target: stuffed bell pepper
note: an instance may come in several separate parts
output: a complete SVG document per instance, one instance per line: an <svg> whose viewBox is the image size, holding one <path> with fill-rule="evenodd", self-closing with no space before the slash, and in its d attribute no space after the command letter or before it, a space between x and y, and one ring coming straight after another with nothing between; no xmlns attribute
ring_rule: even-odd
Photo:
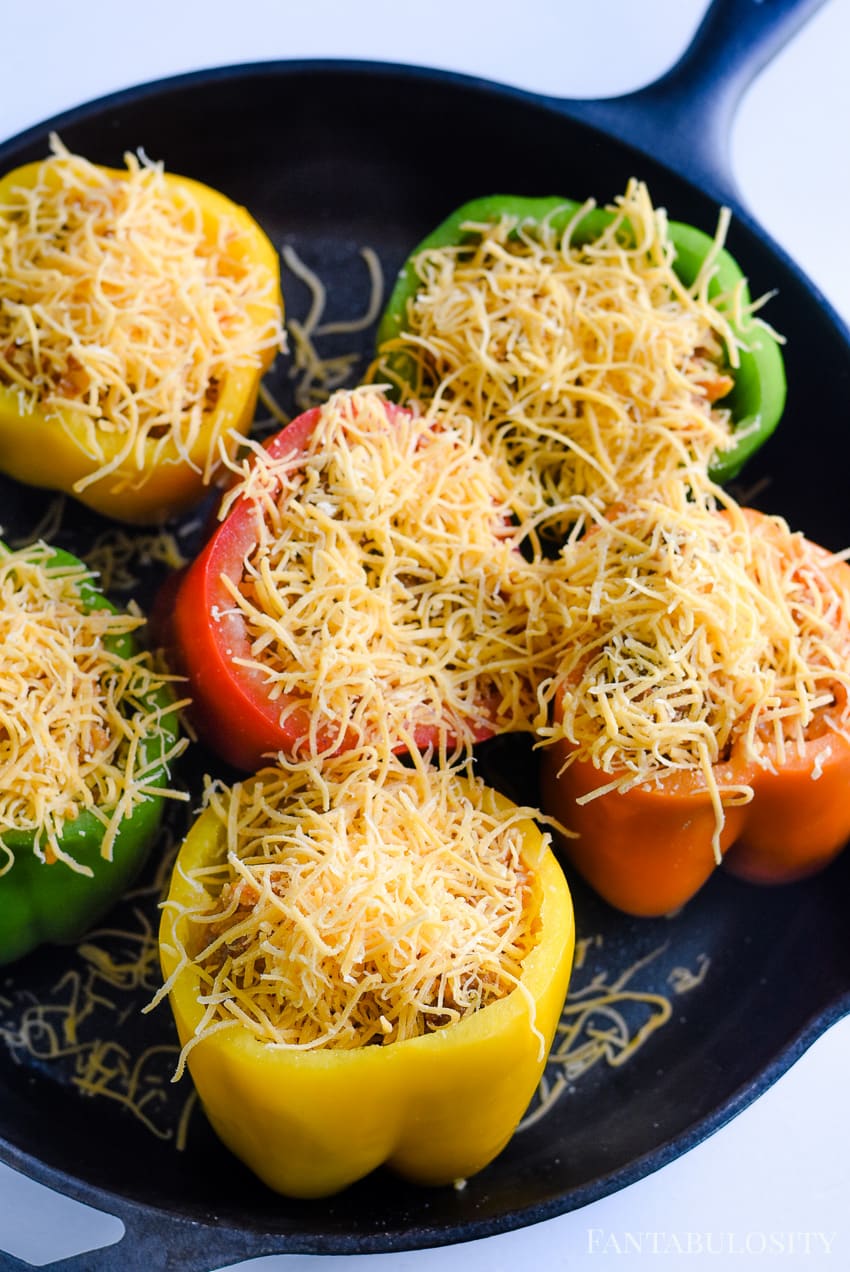
<svg viewBox="0 0 850 1272"><path fill-rule="evenodd" d="M123 171L98 166L68 152L54 139L52 157L14 170L0 180L0 470L22 482L71 494L98 512L125 522L153 523L184 510L202 498L221 461L220 447L233 452L236 437L251 426L260 379L280 347L282 314L277 253L251 215L218 192L131 154Z"/></svg>
<svg viewBox="0 0 850 1272"><path fill-rule="evenodd" d="M499 730L526 726L535 705L526 668L532 654L523 589L526 564L517 550L501 484L490 462L471 441L469 421L422 415L393 406L373 389L335 394L325 406L303 414L252 455L221 510L222 520L187 572L169 581L156 607L157 624L174 669L187 678L193 720L202 740L232 765L251 772L270 755L326 754L368 742L392 750L471 744Z"/></svg>
<svg viewBox="0 0 850 1272"><path fill-rule="evenodd" d="M737 875L759 882L787 882L828 865L850 837L850 707L850 565L790 530L782 520L731 505L724 511L697 506L684 496L677 507L649 502L617 508L573 547L561 604L576 617L575 649L549 684L553 718L543 729L542 806L570 831L562 846L569 860L608 902L635 915L659 915L675 910L696 893L721 861Z"/></svg>
<svg viewBox="0 0 850 1272"><path fill-rule="evenodd" d="M481 1170L506 1146L537 1087L567 991L574 941L572 905L563 874L529 811L511 804L467 772L349 751L318 768L268 769L231 788L216 786L180 850L159 933L162 969L188 1067L211 1124L226 1145L270 1187L288 1195L316 1198L334 1193L383 1165L422 1185L448 1185Z"/></svg>
<svg viewBox="0 0 850 1272"><path fill-rule="evenodd" d="M641 183L631 181L624 195L606 209L559 198L492 197L475 200L455 211L418 246L404 266L380 324L373 379L393 383L401 400L439 398L476 418L486 442L514 474L518 516L560 533L576 518L575 499L591 498L601 506L650 486L681 466L699 463L717 481L732 477L775 428L785 404L783 359L772 331L754 316L747 284L736 262L724 248L725 220L714 239L693 227L668 220Z"/></svg>
<svg viewBox="0 0 850 1272"><path fill-rule="evenodd" d="M170 765L182 748L170 685L153 668L148 656L137 648L134 633L142 620L119 612L102 596L83 564L67 553L39 544L16 552L0 544L0 640L3 650L0 695L0 963L9 963L43 943L72 941L82 934L119 899L141 868L157 834L168 790Z"/></svg>

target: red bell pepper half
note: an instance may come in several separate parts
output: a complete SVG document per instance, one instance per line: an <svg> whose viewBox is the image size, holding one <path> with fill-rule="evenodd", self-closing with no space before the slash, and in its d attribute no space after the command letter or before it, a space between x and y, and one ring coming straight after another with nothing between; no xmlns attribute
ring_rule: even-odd
<svg viewBox="0 0 850 1272"><path fill-rule="evenodd" d="M257 505L248 495L238 498L191 565L168 581L159 596L153 621L172 667L187 679L192 702L189 715L201 741L233 767L249 772L257 771L271 754L304 755L312 749L325 755L357 743L354 732L323 723L311 733L311 713L308 687L302 696L282 694L270 697L269 683L252 654L246 621L236 606L224 580L239 588L245 562L257 545ZM265 449L273 460L296 460L305 452L324 408L317 407L300 415L267 442ZM417 747L423 749L443 743L451 747L456 740L432 724L416 726L409 733ZM497 708L482 694L478 719L469 723L469 733L476 742L492 735L496 726L487 722ZM409 413L387 401L383 406L390 421ZM401 741L394 749L403 750L406 744Z"/></svg>

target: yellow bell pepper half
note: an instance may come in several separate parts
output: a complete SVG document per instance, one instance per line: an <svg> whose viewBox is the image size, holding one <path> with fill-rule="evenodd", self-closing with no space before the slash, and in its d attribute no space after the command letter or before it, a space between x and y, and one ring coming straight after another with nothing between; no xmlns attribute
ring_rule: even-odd
<svg viewBox="0 0 850 1272"><path fill-rule="evenodd" d="M535 823L523 825L523 859L534 876L534 903L540 924L539 939L524 961L520 987L457 1023L419 1037L356 1049L293 1050L261 1042L245 1028L233 1027L206 1034L189 1050L187 1064L209 1120L221 1140L271 1188L292 1197L313 1198L334 1194L383 1164L419 1185L439 1186L469 1177L489 1164L510 1140L539 1083L567 991L574 951L574 921L571 897L561 869ZM194 870L222 858L224 836L214 812L202 812L181 848L160 929L160 957L166 980L178 969L185 908L197 905L197 884L186 877ZM182 1044L192 1039L202 1016L197 969L191 962L180 967L170 991L170 1001Z"/></svg>
<svg viewBox="0 0 850 1272"><path fill-rule="evenodd" d="M277 353L277 347L264 348L255 366L239 366L225 372L218 381L216 398L191 446L182 452L172 437L144 438L130 455L92 482L85 482L93 473L110 468L127 442L123 433L95 422L96 455L91 443L92 421L65 404L48 408L24 403L18 387L0 382L0 471L25 484L68 493L97 512L127 523L152 524L189 509L206 494L219 440L248 432L253 420L260 380ZM171 189L189 196L201 213L204 239L222 249L222 223L228 224L225 256L234 266L255 265L268 272L271 284L263 302L246 304L246 317L259 332L282 321L283 304L280 292L280 263L275 248L249 212L220 193L190 178L165 173L163 179ZM45 165L38 162L18 167L0 180L0 231L5 208L15 205L14 191L34 188ZM127 179L127 173L109 168L97 168L100 173L115 180Z"/></svg>

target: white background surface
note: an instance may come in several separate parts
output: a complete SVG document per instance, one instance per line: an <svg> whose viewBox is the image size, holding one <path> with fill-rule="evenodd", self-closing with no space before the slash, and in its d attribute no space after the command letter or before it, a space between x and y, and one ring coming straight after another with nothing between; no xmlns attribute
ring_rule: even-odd
<svg viewBox="0 0 850 1272"><path fill-rule="evenodd" d="M131 7L111 0L44 1L38 5L2 1L1 140L74 104L132 84L200 67L267 58L352 57L413 63L469 72L545 93L592 97L624 92L655 79L681 52L704 10L704 0L546 0L418 0L310 0L309 5L282 0L146 0ZM542 1269L781 1268L850 1269L850 1019L835 1025L771 1090L715 1136L658 1173L585 1209L516 1233L447 1249L381 1256L343 1257L273 1256L238 1266L280 1272L468 1272L495 1272L533 1264ZM850 203L850 0L830 0L758 80L741 105L731 140L733 167L745 200L762 224L799 262L850 324L850 243L845 221ZM59 1197L0 1165L0 1248L38 1265L116 1240L120 1224ZM209 1267L220 1262L211 1243Z"/></svg>

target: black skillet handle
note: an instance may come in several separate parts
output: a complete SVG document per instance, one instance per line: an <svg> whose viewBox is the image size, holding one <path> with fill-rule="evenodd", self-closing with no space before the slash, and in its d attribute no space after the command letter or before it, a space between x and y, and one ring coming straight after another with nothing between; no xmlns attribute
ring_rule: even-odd
<svg viewBox="0 0 850 1272"><path fill-rule="evenodd" d="M826 0L714 0L683 56L666 74L646 87L618 97L596 100L560 99L556 104L568 114L624 141L665 164L711 196L740 207L740 201L730 163L729 142L734 114L746 89L761 70Z"/></svg>

